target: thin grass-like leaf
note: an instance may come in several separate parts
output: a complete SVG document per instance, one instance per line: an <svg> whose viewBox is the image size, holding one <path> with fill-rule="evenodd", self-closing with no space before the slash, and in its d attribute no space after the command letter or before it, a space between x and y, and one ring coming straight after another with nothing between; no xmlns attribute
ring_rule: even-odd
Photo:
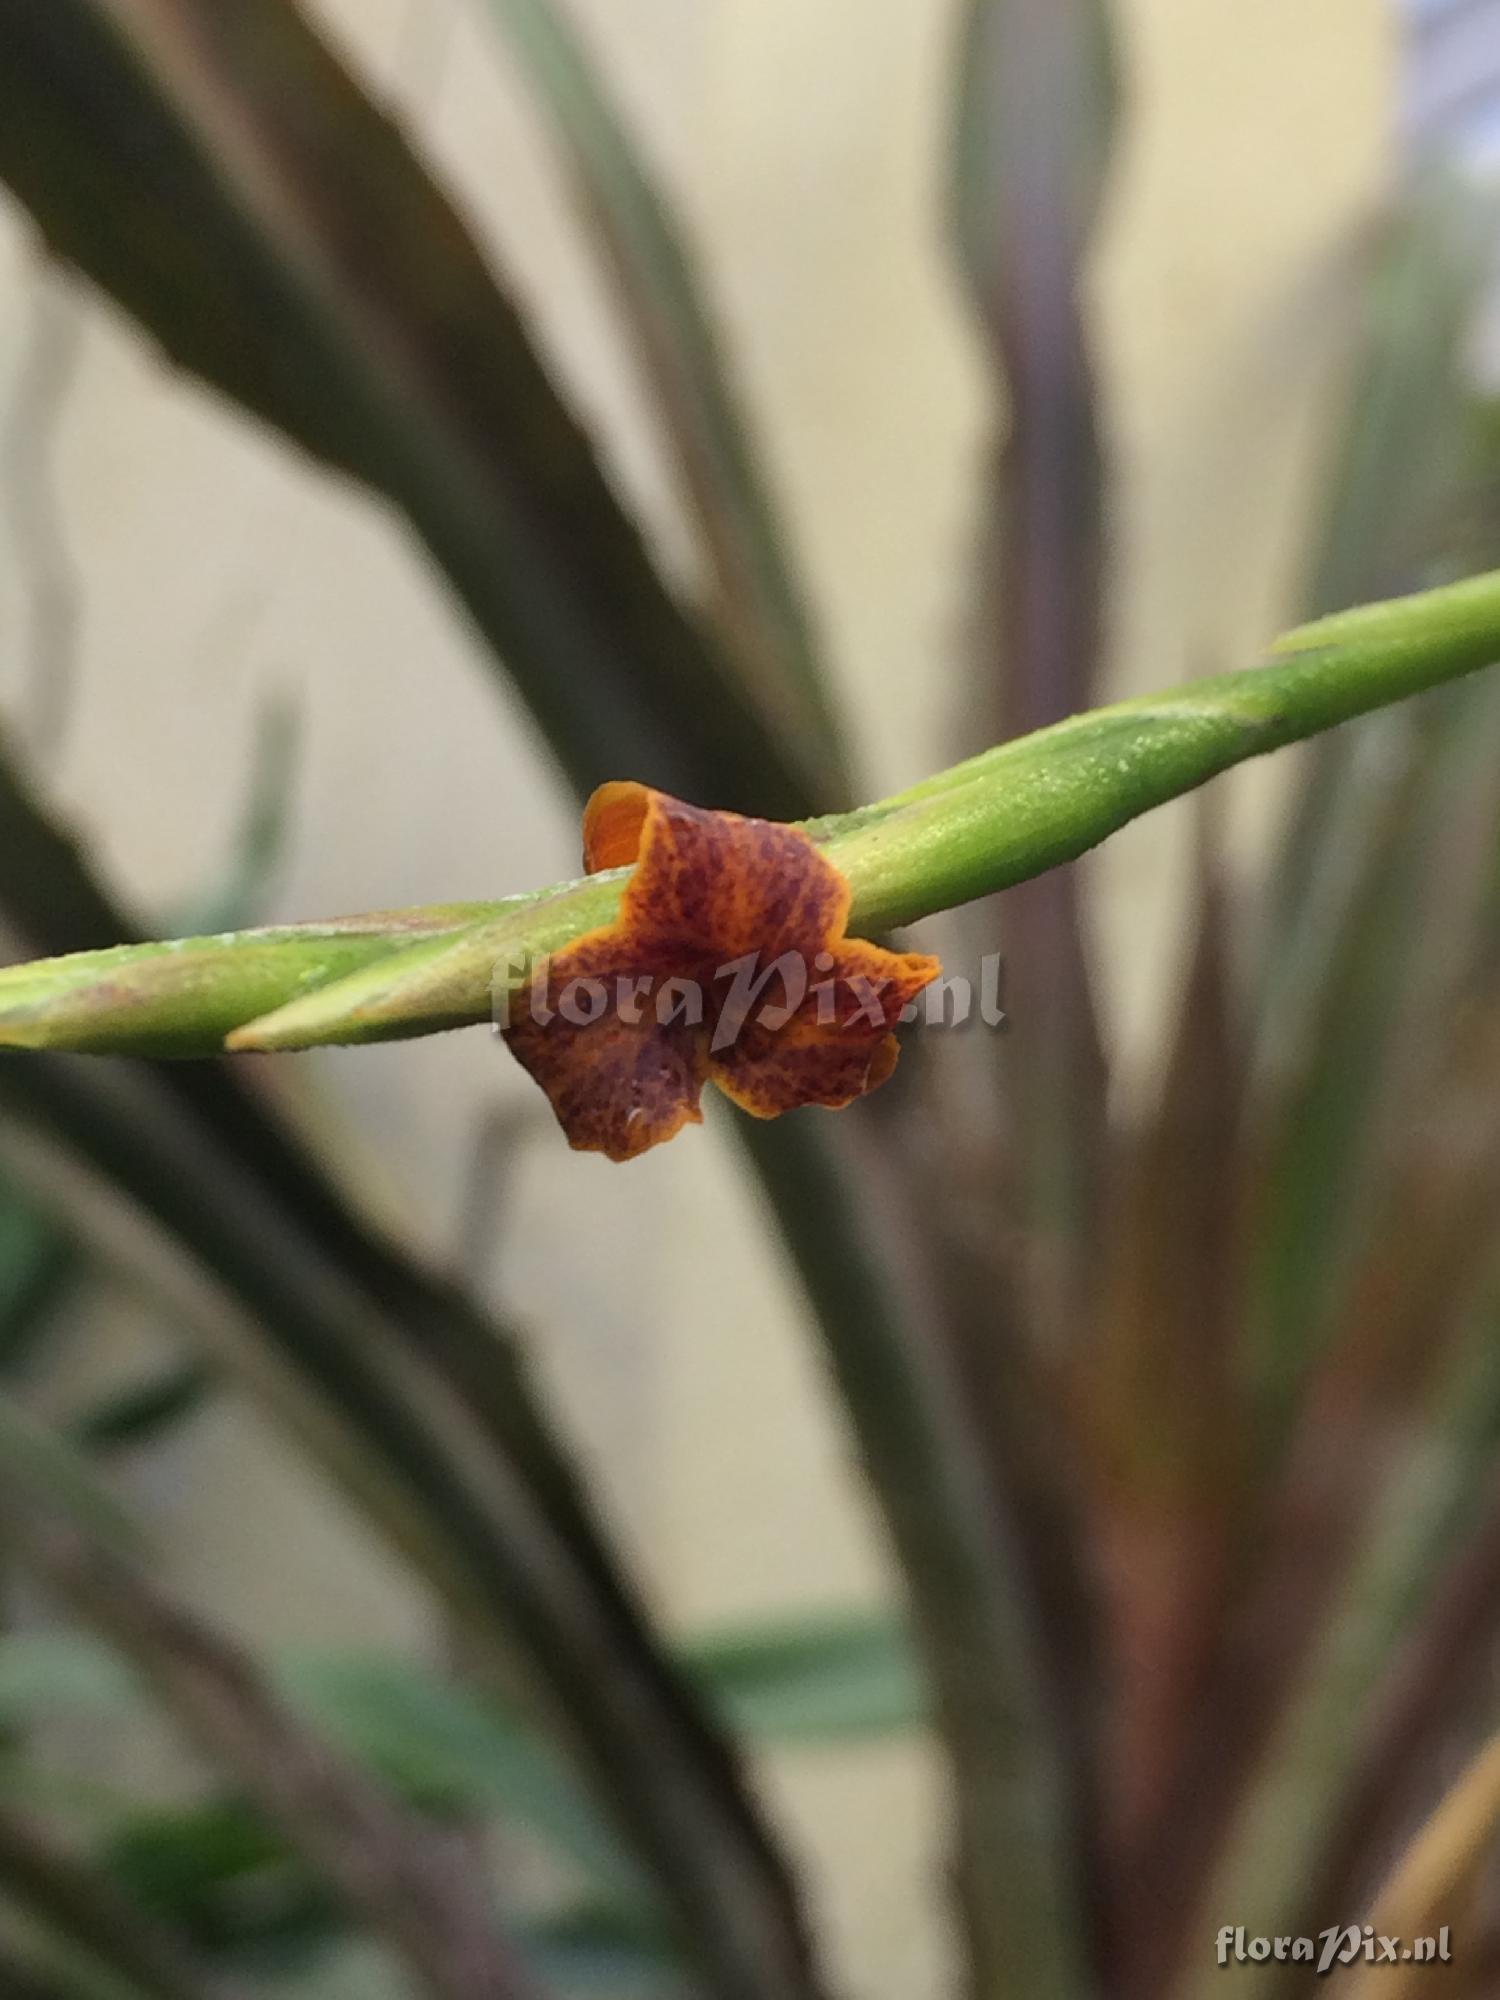
<svg viewBox="0 0 1500 2000"><path fill-rule="evenodd" d="M0 1808L0 1887L71 1951L124 1983L125 1990L140 2000L243 2000L229 1982L213 1977L195 1963L170 1932L159 1927L121 1895L110 1880L62 1850L36 1828Z"/></svg>
<svg viewBox="0 0 1500 2000"><path fill-rule="evenodd" d="M982 738L1023 734L1055 722L1096 699L1101 651L1105 486L1093 376L1079 295L1082 264L1105 183L1117 108L1105 0L969 0L960 54L951 199L961 263L994 360L1006 416L984 515L978 615L980 678L973 707ZM1088 1249L1095 1239L1103 1170L1106 1067L1087 961L1076 873L1064 869L1019 890L999 913L977 913L987 933L998 926L1005 940L1011 1034L1001 1049L1013 1168L1028 1234L1032 1316L1052 1346L1080 1323L1087 1291Z"/></svg>
<svg viewBox="0 0 1500 2000"><path fill-rule="evenodd" d="M761 1180L818 1311L828 1358L909 1585L916 1642L933 1687L934 1715L955 1765L956 1881L961 1908L986 1965L1038 1995L1061 1996L1085 1992L1089 1943L1076 1868L1078 1799L1056 1716L1015 1492L996 1492L982 1434L971 1421L961 1373L931 1330L938 1323L942 1288L920 1252L890 1259L890 1248L908 1243L914 1226L899 1179L880 1150L784 1121L745 1121L744 1141L755 1157L769 1158Z"/></svg>
<svg viewBox="0 0 1500 2000"><path fill-rule="evenodd" d="M1314 616L1435 579L1430 568L1449 553L1454 470L1467 462L1464 440L1472 425L1472 392L1465 380L1463 347L1488 282L1491 220L1471 188L1439 176L1415 186L1387 219L1366 289L1367 305L1329 453L1325 492L1315 511L1308 571L1300 591L1301 608ZM1335 933L1340 873L1358 842L1358 798L1345 796L1359 746L1349 739L1324 745L1310 756L1277 861L1265 938L1265 983L1261 1006L1273 1044L1298 1034L1298 995L1315 989L1321 942Z"/></svg>
<svg viewBox="0 0 1500 2000"><path fill-rule="evenodd" d="M142 1381L128 1385L98 1398L69 1421L68 1435L88 1450L105 1453L139 1448L198 1411L219 1387L219 1377L210 1369L196 1362L184 1362L164 1369Z"/></svg>
<svg viewBox="0 0 1500 2000"><path fill-rule="evenodd" d="M609 273L713 576L713 609L724 637L789 739L806 738L815 748L830 791L848 790L846 757L802 586L795 574L710 301L705 297L683 221L611 97L606 80L568 14L568 0L479 0L524 68Z"/></svg>
<svg viewBox="0 0 1500 2000"><path fill-rule="evenodd" d="M1479 1875L1491 1856L1500 1820L1500 1737L1485 1745L1395 1866L1370 1915L1376 1935L1406 1942L1410 1951L1418 1938L1436 1941L1439 1932L1460 1928L1472 1905ZM1434 1956L1358 1967L1349 1986L1355 2000L1376 2000L1383 1994L1398 2000L1413 2000L1434 1981Z"/></svg>
<svg viewBox="0 0 1500 2000"><path fill-rule="evenodd" d="M20 1070L0 1062L0 1095L24 1122L47 1133L51 1193L121 1253L115 1187L147 1225L128 1253L148 1243L148 1282L179 1285L183 1323L211 1336L217 1353L275 1407L328 1471L351 1487L379 1527L447 1594L485 1672L509 1682L519 1650L526 1679L677 1912L680 1928L707 1962L723 1962L726 1987L781 1999L813 1990L796 1902L731 1759L654 1643L562 1449L540 1410L511 1338L481 1308L366 1225L267 1106L223 1066L183 1065L113 1077ZM131 929L0 759L0 816L16 834L21 873L0 869L0 907L10 906L27 934L58 949L129 934ZM510 1565L521 1552L521 1515L546 1524L521 1566L542 1557L551 1640L530 1619L536 1602ZM569 1667L551 1645L583 1646Z"/></svg>
<svg viewBox="0 0 1500 2000"><path fill-rule="evenodd" d="M72 1296L84 1270L84 1259L69 1235L0 1180L0 1375L12 1381L26 1370L59 1309Z"/></svg>
<svg viewBox="0 0 1500 2000"><path fill-rule="evenodd" d="M1379 753L1370 777L1372 814L1362 843L1361 878L1329 940L1321 941L1322 988L1304 1017L1301 1045L1264 1050L1253 1175L1258 1243L1250 1335L1265 1449L1272 1452L1294 1389L1329 1337L1328 1315L1349 1282L1369 1235L1371 1203L1439 1065L1467 967L1464 953L1483 911L1500 811L1500 709L1487 684L1475 684L1424 704L1383 737L1366 730L1364 749Z"/></svg>
<svg viewBox="0 0 1500 2000"><path fill-rule="evenodd" d="M520 1664L529 1693L600 1791L675 1912L680 1933L735 1993L815 1993L797 1920L754 1810L736 1788L734 1768L693 1702L650 1643L555 1444L541 1428L514 1357L499 1340L478 1348L483 1319L465 1320L460 1302L398 1293L381 1303L351 1287L316 1242L290 1235L256 1183L122 1078L11 1060L0 1065L0 1097L12 1115L74 1152L62 1193L87 1223L100 1175L135 1205L131 1244L186 1246L197 1271L178 1308L183 1324L213 1338L224 1360L273 1403L282 1421L448 1602L481 1671L506 1683Z"/></svg>
<svg viewBox="0 0 1500 2000"><path fill-rule="evenodd" d="M0 173L32 211L53 248L113 294L178 361L403 508L514 679L573 782L587 788L624 759L664 785L786 815L820 803L814 774L671 598L463 224L399 134L339 65L291 0L264 0L252 9L205 7L193 0L28 0L0 17Z"/></svg>
<svg viewBox="0 0 1500 2000"><path fill-rule="evenodd" d="M6 1468L6 1538L27 1565L136 1664L193 1741L232 1771L247 1793L329 1879L375 1934L386 1941L433 2000L471 2000L476 1989L502 2000L529 2000L538 1990L495 1924L486 1885L461 1856L303 1729L270 1692L249 1659L173 1601L140 1567L110 1553L57 1517L45 1499L38 1505L31 1480Z"/></svg>
<svg viewBox="0 0 1500 2000"><path fill-rule="evenodd" d="M1339 1636L1334 1619L1367 1542L1382 1492L1398 1483L1409 1454L1419 1453L1440 1383L1494 1253L1486 1222L1500 1197L1500 1121L1492 1113L1500 1069L1500 1047L1491 1021L1463 1037L1414 1145L1382 1202L1369 1255L1342 1304L1346 1320L1300 1400L1295 1437L1258 1529L1258 1561L1225 1635L1219 1669L1204 1694L1196 1740L1184 1767L1181 1789L1162 1810L1154 1868L1170 1871L1186 1906L1212 1863L1227 1820L1238 1814L1248 1831L1232 1848L1204 1905L1247 1911L1246 1921L1263 1920L1279 1903L1265 1888L1268 1875L1293 1896L1305 1879L1282 1838L1266 1838L1284 1813L1301 1829L1316 1807L1329 1745L1348 1729L1350 1694L1369 1657ZM1367 1619L1390 1587L1376 1574L1362 1579ZM1317 1727L1320 1715L1328 1718L1332 1738Z"/></svg>
<svg viewBox="0 0 1500 2000"><path fill-rule="evenodd" d="M1211 1641L1230 1583L1247 1467L1234 1339L1242 1226L1237 1150L1244 1112L1246 1052L1229 966L1229 912L1213 846L1212 821L1200 816L1194 948L1158 1100L1116 1140L1100 1266L1100 1335L1089 1371L1089 1426L1111 1597L1117 1685L1107 1763L1118 1846L1127 1855L1162 1806L1176 1753L1209 1667ZM1143 1897L1121 1920L1146 1919L1151 1899Z"/></svg>
<svg viewBox="0 0 1500 2000"><path fill-rule="evenodd" d="M1415 1627L1397 1652L1353 1755L1336 1816L1326 1837L1309 1896L1319 1909L1350 1907L1368 1893L1371 1876L1421 1805L1458 1722L1488 1702L1496 1634L1500 1629L1500 1482L1489 1478L1477 1522L1469 1525L1461 1549L1440 1573ZM1492 1313L1485 1321L1486 1338L1495 1339ZM1488 1437L1492 1464L1495 1439Z"/></svg>
<svg viewBox="0 0 1500 2000"><path fill-rule="evenodd" d="M795 1619L719 1631L695 1640L684 1651L689 1670L748 1736L778 1742L825 1744L919 1728L929 1719L927 1696L909 1639L890 1614L804 1614Z"/></svg>
<svg viewBox="0 0 1500 2000"><path fill-rule="evenodd" d="M1255 1790L1252 1821L1242 1831L1237 1893L1246 1898L1246 1913L1302 1911L1295 1928L1322 1930L1333 1913L1365 1909L1379 1858L1392 1851L1402 1831L1416 1824L1464 1726L1453 1707L1438 1707L1367 1782L1366 1761L1383 1750L1381 1718L1410 1653L1425 1647L1428 1618L1442 1601L1435 1583L1474 1531L1482 1495L1475 1462L1492 1462L1500 1433L1500 1363L1495 1350L1493 1304L1472 1316L1423 1433L1393 1464L1372 1505L1365 1541L1323 1623L1305 1682L1297 1691L1278 1734L1275 1761Z"/></svg>

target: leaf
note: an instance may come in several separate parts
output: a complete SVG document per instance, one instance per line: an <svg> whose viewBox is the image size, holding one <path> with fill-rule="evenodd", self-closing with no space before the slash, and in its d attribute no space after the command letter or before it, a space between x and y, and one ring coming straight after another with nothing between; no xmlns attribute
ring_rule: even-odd
<svg viewBox="0 0 1500 2000"><path fill-rule="evenodd" d="M558 1853L576 1861L591 1881L639 1905L644 1884L563 1763L533 1731L522 1727L493 1702L481 1700L418 1665L348 1652L288 1656L279 1663L276 1678L289 1699L335 1742L409 1796L483 1815L501 1813L537 1834Z"/></svg>
<svg viewBox="0 0 1500 2000"><path fill-rule="evenodd" d="M50 1712L95 1711L107 1713L135 1703L141 1697L137 1678L101 1643L78 1633L43 1630L13 1630L0 1635L0 1726L7 1730L25 1729Z"/></svg>
<svg viewBox="0 0 1500 2000"><path fill-rule="evenodd" d="M1300 1022L1265 1020L1259 1063L1259 1110L1252 1175L1258 1249L1251 1339L1264 1448L1274 1452L1297 1386L1321 1351L1340 1298L1370 1244L1382 1174L1421 1112L1446 1053L1450 1021L1466 971L1464 952L1479 927L1500 820L1500 706L1489 683L1456 688L1423 703L1404 729L1364 737L1371 768L1345 780L1369 790L1368 811L1346 860L1360 878L1317 946L1317 989L1305 996Z"/></svg>
<svg viewBox="0 0 1500 2000"><path fill-rule="evenodd" d="M606 80L569 18L565 0L487 0L486 8L524 68L569 174L581 210L597 241L644 376L654 396L679 480L713 571L716 619L768 710L780 717L783 733L814 743L831 787L845 789L843 744L804 599L766 483L711 305L704 295L684 225L609 94Z"/></svg>
<svg viewBox="0 0 1500 2000"><path fill-rule="evenodd" d="M0 1393L0 1464L6 1476L45 1496L64 1518L78 1523L112 1549L132 1549L138 1538L130 1521L105 1490L83 1452L22 1410L12 1398Z"/></svg>
<svg viewBox="0 0 1500 2000"><path fill-rule="evenodd" d="M189 1935L198 1951L215 1955L301 1944L348 1929L348 1920L288 1842L242 1799L219 1796L189 1806L140 1808L118 1819L96 1846L96 1862L123 1885L144 1910Z"/></svg>
<svg viewBox="0 0 1500 2000"><path fill-rule="evenodd" d="M96 1453L139 1447L196 1412L220 1385L216 1372L190 1361L163 1369L153 1376L125 1386L99 1398L69 1421L68 1432L78 1443Z"/></svg>
<svg viewBox="0 0 1500 2000"><path fill-rule="evenodd" d="M1093 374L1080 295L1083 262L1105 182L1116 121L1116 92L1109 22L1103 0L968 0L956 73L958 92L950 198L960 262L994 361L1001 428L984 505L977 618L979 680L966 704L985 739L1037 730L1087 706L1095 696L1101 666L1106 495ZM1030 1307L1042 1346L1056 1348L1082 1320L1102 1192L1108 1078L1073 871L1064 869L1021 887L996 910L975 913L988 949L996 930L1004 940L1012 1035L996 1049L1010 1119L1007 1151L1027 1234Z"/></svg>
<svg viewBox="0 0 1500 2000"><path fill-rule="evenodd" d="M1161 1808L1199 1698L1232 1576L1248 1468L1237 1361L1241 1297L1245 1040L1230 969L1230 911L1210 815L1199 814L1194 944L1158 1097L1116 1135L1104 1232L1097 1254L1098 1317L1087 1367L1088 1425L1117 1674L1107 1753L1108 1789L1127 1845L1150 1825Z"/></svg>
<svg viewBox="0 0 1500 2000"><path fill-rule="evenodd" d="M1356 349L1340 373L1347 390L1336 404L1323 493L1315 510L1300 601L1305 611L1319 615L1431 581L1434 562L1451 574L1453 487L1470 463L1462 442L1474 405L1463 348L1488 288L1495 217L1493 199L1478 197L1472 184L1438 173L1417 181L1383 219L1365 295ZM1360 741L1353 735L1324 744L1307 762L1277 859L1266 939L1266 1009L1274 1009L1277 1034L1296 1033L1283 1014L1287 977L1303 979L1330 933L1329 907L1351 844L1357 845L1358 796L1350 796Z"/></svg>
<svg viewBox="0 0 1500 2000"><path fill-rule="evenodd" d="M190 1249L213 1308L197 1297L197 1324L273 1403L294 1437L346 1488L452 1609L479 1671L510 1684L520 1663L527 1693L609 1808L704 1964L731 1962L748 1990L790 2000L809 1980L795 1908L725 1748L648 1636L593 1524L569 1466L539 1420L515 1356L477 1310L394 1262L385 1298L349 1285L320 1239L281 1233L263 1190L181 1123L142 1103L141 1082L101 1066L62 1069L45 1059L0 1062L0 1094L14 1116L23 1115L133 1198L143 1235L159 1247L164 1230ZM72 1180L69 1199L79 1206L98 1190ZM732 1908L718 1915L733 1882Z"/></svg>
<svg viewBox="0 0 1500 2000"><path fill-rule="evenodd" d="M28 1569L137 1667L189 1743L222 1766L351 1911L395 1953L430 2000L471 2000L476 1987L500 2000L533 2000L535 1989L492 1912L490 1887L473 1857L436 1838L432 1826L391 1797L379 1782L347 1762L279 1700L250 1657L163 1590L141 1565L122 1557L54 1509L48 1491L8 1461L5 1467L5 1537Z"/></svg>
<svg viewBox="0 0 1500 2000"><path fill-rule="evenodd" d="M0 169L52 244L137 316L172 356L313 451L362 478L404 510L513 678L574 784L585 791L623 759L634 772L678 791L790 816L814 806L818 791L796 746L778 738L731 671L670 597L464 224L414 158L397 127L364 96L289 0L262 0L253 9L204 7L195 0L49 0L0 14Z"/></svg>
<svg viewBox="0 0 1500 2000"><path fill-rule="evenodd" d="M1480 1750L1394 1867L1370 1914L1376 1935L1402 1939L1414 1948L1418 1938L1435 1939L1439 1930L1462 1925L1471 1908L1482 1871L1491 1858L1500 1818L1500 1738L1494 1738ZM1350 1988L1355 2000L1376 2000L1383 1994L1394 2000L1413 2000L1433 1984L1431 1963L1412 1960L1393 1967L1383 1964L1355 1970Z"/></svg>
<svg viewBox="0 0 1500 2000"><path fill-rule="evenodd" d="M12 1379L26 1368L58 1309L72 1294L84 1268L79 1252L70 1237L0 1179L0 1372Z"/></svg>
<svg viewBox="0 0 1500 2000"><path fill-rule="evenodd" d="M245 1078L222 1065L78 1068L0 1059L0 1144L46 1181L49 1201L182 1304L182 1318L273 1410L282 1424L449 1606L480 1674L512 1686L518 1676L679 1917L697 1959L775 2000L796 2000L813 1980L796 1894L731 1757L663 1653L527 1376L514 1335L466 1293L369 1225ZM51 950L93 946L132 930L0 758L0 854L0 908L22 914L26 932ZM25 1138L41 1130L46 1164Z"/></svg>
<svg viewBox="0 0 1500 2000"><path fill-rule="evenodd" d="M897 1622L887 1614L819 1612L773 1623L760 1623L703 1636L689 1643L685 1655L690 1671L741 1732L765 1742L819 1745L858 1741L921 1728L931 1720L929 1698L908 1640Z"/></svg>
<svg viewBox="0 0 1500 2000"><path fill-rule="evenodd" d="M178 1939L134 1906L109 1878L62 1848L29 1823L0 1806L0 1890L69 1954L78 1954L90 1971L122 1983L124 1992L143 2000L231 2000L231 1996L184 1951Z"/></svg>

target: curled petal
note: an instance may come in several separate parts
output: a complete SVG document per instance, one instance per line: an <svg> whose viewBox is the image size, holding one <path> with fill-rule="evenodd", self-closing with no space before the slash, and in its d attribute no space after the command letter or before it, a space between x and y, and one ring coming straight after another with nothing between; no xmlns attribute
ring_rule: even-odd
<svg viewBox="0 0 1500 2000"><path fill-rule="evenodd" d="M583 818L585 862L591 872L635 863L616 920L553 954L512 1009L505 1033L515 1054L546 1092L572 1146L631 1158L700 1118L701 1086L710 1077L740 1106L762 1118L805 1105L842 1106L885 1080L897 1060L893 1028L906 1004L940 971L938 960L845 938L851 891L845 878L801 829L692 806L638 785L617 782L596 791Z"/></svg>
<svg viewBox="0 0 1500 2000"><path fill-rule="evenodd" d="M883 1084L895 1068L900 1048L893 1030L905 1008L937 974L940 962L923 954L893 954L871 943L846 940L834 955L832 968L812 985L791 1018L771 1027L751 1016L731 1042L710 1047L710 1075L717 1086L746 1112L766 1119L809 1104L838 1109Z"/></svg>
<svg viewBox="0 0 1500 2000"><path fill-rule="evenodd" d="M511 996L505 1036L514 1054L546 1094L572 1148L600 1152L617 1161L629 1159L674 1136L687 1123L701 1123L700 1095L708 1075L708 1037L693 1012L660 976L622 965L608 933L600 930L539 968L528 987Z"/></svg>

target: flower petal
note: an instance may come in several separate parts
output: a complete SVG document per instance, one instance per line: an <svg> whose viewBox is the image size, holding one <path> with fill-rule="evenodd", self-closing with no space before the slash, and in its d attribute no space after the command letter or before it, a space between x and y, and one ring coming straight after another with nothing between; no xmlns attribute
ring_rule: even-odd
<svg viewBox="0 0 1500 2000"><path fill-rule="evenodd" d="M602 1152L615 1161L627 1160L674 1136L685 1124L702 1122L701 1093L708 1074L706 1029L670 1006L658 1006L663 980L637 968L623 968L608 931L594 932L538 969L528 987L510 997L505 1037L513 1053L546 1094L573 1149Z"/></svg>
<svg viewBox="0 0 1500 2000"><path fill-rule="evenodd" d="M636 871L624 893L618 927L628 927L646 958L670 960L680 972L696 957L709 971L754 952L769 961L791 950L811 958L831 941L842 938L850 901L849 883L800 828L697 807L639 785L616 782L601 787L592 795L584 815L585 860L590 873L636 860Z"/></svg>
<svg viewBox="0 0 1500 2000"><path fill-rule="evenodd" d="M810 1104L839 1109L886 1081L896 1066L900 1048L893 1031L906 1005L941 971L939 960L923 954L896 954L861 940L845 940L832 952L832 968L812 985L791 1020L769 1026L752 1015L727 1047L716 1041L708 1057L711 1080L742 1109L764 1119Z"/></svg>
<svg viewBox="0 0 1500 2000"><path fill-rule="evenodd" d="M700 1117L701 1087L710 1074L731 1099L761 1118L806 1104L841 1106L886 1080L897 1058L892 1029L908 1001L940 971L939 961L844 937L851 895L847 880L804 831L794 827L695 807L637 784L613 783L596 790L584 815L584 859L590 872L636 863L615 920L556 952L534 976L530 992L514 998L506 1034L514 1053L547 1093L572 1146L630 1159ZM683 1018L680 988L697 1001L697 1017Z"/></svg>

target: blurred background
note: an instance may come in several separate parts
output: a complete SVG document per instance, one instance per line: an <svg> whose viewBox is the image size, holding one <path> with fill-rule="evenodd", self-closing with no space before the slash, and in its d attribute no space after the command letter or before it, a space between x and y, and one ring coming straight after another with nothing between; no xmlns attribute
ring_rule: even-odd
<svg viewBox="0 0 1500 2000"><path fill-rule="evenodd" d="M447 587L397 516L171 369L141 332L42 253L26 216L6 200L0 208L0 691L6 731L109 885L155 924L178 931L240 871L260 922L503 894L576 871L577 813L524 709L498 686ZM1102 693L1137 692L1243 663L1297 610L1365 306L1370 234L1437 149L1483 170L1500 157L1500 7L1422 0L1118 0L1123 117L1085 283L1111 493ZM955 0L570 0L569 11L686 218L803 572L867 795L884 795L961 750L994 405L993 369L950 252L945 187L961 11ZM277 1059L276 1091L395 1235L481 1293L509 1318L671 1633L889 1606L896 1588L796 1284L720 1120L623 1171L566 1151L529 1083L484 1030L382 1049ZM692 581L695 546L640 376L531 90L494 28L462 0L318 0L309 9L370 92L394 108L496 262L670 575ZM232 1382L112 1462L176 1589L256 1647L368 1645L426 1658L435 1643L430 1596ZM763 1746L756 1762L845 1990L879 2000L923 2000L951 1989L939 1755L916 1721L846 1742ZM1159 1078L1190 935L1192 808L1132 826L1084 869L1083 900L1117 1112L1148 1099ZM85 1276L69 1291L53 1364L27 1390L37 1415L59 1417L144 1378L177 1351L158 1302L139 1283ZM1261 870L1290 783L1282 760L1219 787L1230 881ZM167 1754L98 1722L67 1731L61 1754L123 1784Z"/></svg>

